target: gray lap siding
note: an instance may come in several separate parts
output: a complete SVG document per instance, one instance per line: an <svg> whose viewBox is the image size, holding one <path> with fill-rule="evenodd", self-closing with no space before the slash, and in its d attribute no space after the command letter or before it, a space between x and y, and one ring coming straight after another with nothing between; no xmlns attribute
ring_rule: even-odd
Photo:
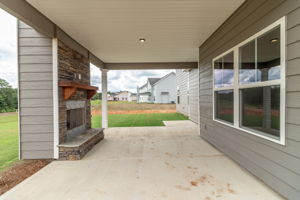
<svg viewBox="0 0 300 200"><path fill-rule="evenodd" d="M199 49L199 60L200 92L199 96L200 110L200 122L201 136L226 154L274 189L287 198L296 200L300 198L300 122L299 118L300 114L300 53L300 1L286 0L266 1L268 0L247 1L216 31ZM286 144L285 146L251 135L250 134L219 123L212 120L213 116L212 81L212 59L246 39L274 22L285 15L287 22L286 32L287 36L286 51L287 49L286 66Z"/></svg>
<svg viewBox="0 0 300 200"><path fill-rule="evenodd" d="M20 122L20 159L53 158L53 101L52 54L52 39L46 37L24 23L19 21L18 24L18 44L19 66L19 86L20 90L19 94Z"/></svg>

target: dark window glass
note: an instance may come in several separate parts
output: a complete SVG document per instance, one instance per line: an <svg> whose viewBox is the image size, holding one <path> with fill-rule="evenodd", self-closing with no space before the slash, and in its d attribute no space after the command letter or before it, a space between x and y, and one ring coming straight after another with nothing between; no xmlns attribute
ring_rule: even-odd
<svg viewBox="0 0 300 200"><path fill-rule="evenodd" d="M233 60L233 52L232 52L228 54L221 58L220 58L214 62L214 79L215 87L218 88L222 87L229 86L233 85L234 76L234 72L233 67L234 69Z"/></svg>
<svg viewBox="0 0 300 200"><path fill-rule="evenodd" d="M280 136L280 86L265 86L267 87L250 88L241 90L241 122L242 126L256 130L260 132L266 133L266 134L278 137Z"/></svg>
<svg viewBox="0 0 300 200"><path fill-rule="evenodd" d="M257 39L257 69L258 69L257 73L258 77L257 80L260 81L264 81L280 79L280 27L276 27L276 28L268 32Z"/></svg>
<svg viewBox="0 0 300 200"><path fill-rule="evenodd" d="M233 123L233 90L223 90L221 91L216 91L215 94L215 101L216 99L215 108L215 118L218 119L232 123Z"/></svg>
<svg viewBox="0 0 300 200"><path fill-rule="evenodd" d="M239 82L241 83L245 83L256 82L256 76L255 71L256 73L255 54L255 40L252 41L239 48L239 57L240 55L239 62Z"/></svg>
<svg viewBox="0 0 300 200"><path fill-rule="evenodd" d="M229 86L233 85L234 77L234 72L233 67L234 69L233 58L233 52L230 53L223 57L223 86Z"/></svg>
<svg viewBox="0 0 300 200"><path fill-rule="evenodd" d="M216 88L218 88L222 86L222 70L223 66L222 62L222 58L220 58L214 62L214 84Z"/></svg>
<svg viewBox="0 0 300 200"><path fill-rule="evenodd" d="M280 34L280 26L279 26L268 32L263 35L239 48L239 83L245 83L258 82L272 80L280 79Z"/></svg>

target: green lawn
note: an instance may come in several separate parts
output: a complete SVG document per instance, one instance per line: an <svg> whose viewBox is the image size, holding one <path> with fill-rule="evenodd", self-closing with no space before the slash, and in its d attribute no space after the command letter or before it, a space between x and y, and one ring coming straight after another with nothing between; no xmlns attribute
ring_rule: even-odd
<svg viewBox="0 0 300 200"><path fill-rule="evenodd" d="M109 127L127 127L148 126L164 126L163 121L174 120L185 120L189 119L185 116L181 114L177 113L154 113L152 114L112 114L108 116L108 122ZM93 128L97 128L101 127L101 115L96 115L92 117L92 122Z"/></svg>
<svg viewBox="0 0 300 200"><path fill-rule="evenodd" d="M18 118L17 114L8 114L10 115L0 116L0 171L8 167L17 161L18 161Z"/></svg>

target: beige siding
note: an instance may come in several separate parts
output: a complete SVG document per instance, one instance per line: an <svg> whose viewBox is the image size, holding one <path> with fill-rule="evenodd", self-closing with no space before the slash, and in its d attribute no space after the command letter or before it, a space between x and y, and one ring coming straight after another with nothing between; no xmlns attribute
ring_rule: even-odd
<svg viewBox="0 0 300 200"><path fill-rule="evenodd" d="M18 22L18 40L19 62L19 73L20 103L20 155L21 159L53 158L53 93L52 89L53 85L52 78L52 40L44 36L28 26L21 22Z"/></svg>
<svg viewBox="0 0 300 200"><path fill-rule="evenodd" d="M300 22L300 1L286 0L255 0L248 1L213 34L199 49L200 95L200 120L201 136L225 153L262 180L275 190L289 199L298 200L300 196L300 122L299 118L300 114L299 93L300 95L300 36L299 32ZM213 103L212 98L212 59L241 42L283 16L287 16L287 69L286 118L286 145L284 146L260 138L219 123L212 120Z"/></svg>

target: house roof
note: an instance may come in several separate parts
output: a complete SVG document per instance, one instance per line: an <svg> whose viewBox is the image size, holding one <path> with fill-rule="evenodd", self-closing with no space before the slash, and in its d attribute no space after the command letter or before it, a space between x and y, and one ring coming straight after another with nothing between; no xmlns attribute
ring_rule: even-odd
<svg viewBox="0 0 300 200"><path fill-rule="evenodd" d="M151 85L155 84L155 83L161 79L162 78L148 78L148 80L150 84Z"/></svg>
<svg viewBox="0 0 300 200"><path fill-rule="evenodd" d="M160 81L166 78L171 75L176 75L175 72L172 72L162 77L157 81L152 85L155 85Z"/></svg>
<svg viewBox="0 0 300 200"><path fill-rule="evenodd" d="M176 73L172 72L160 78L148 78L148 79L147 83L146 83L140 87L138 88L140 89L146 86L147 86L148 81L149 82L151 86L155 85L156 83L172 74L176 75L174 74Z"/></svg>
<svg viewBox="0 0 300 200"><path fill-rule="evenodd" d="M138 88L140 89L148 85L147 84L146 82L145 84Z"/></svg>

